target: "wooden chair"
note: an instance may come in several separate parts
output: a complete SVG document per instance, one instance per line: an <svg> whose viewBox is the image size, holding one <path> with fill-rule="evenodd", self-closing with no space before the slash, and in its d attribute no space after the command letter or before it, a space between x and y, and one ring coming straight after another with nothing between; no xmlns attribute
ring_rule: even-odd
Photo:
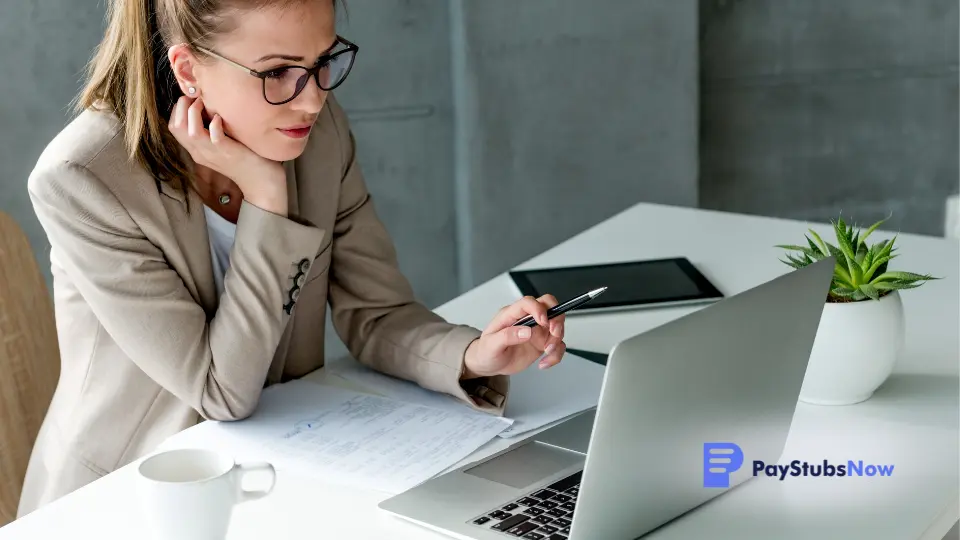
<svg viewBox="0 0 960 540"><path fill-rule="evenodd" d="M24 477L33 445L57 384L60 370L59 353L53 304L44 280L25 234L11 217L0 211L0 527L15 519Z"/></svg>

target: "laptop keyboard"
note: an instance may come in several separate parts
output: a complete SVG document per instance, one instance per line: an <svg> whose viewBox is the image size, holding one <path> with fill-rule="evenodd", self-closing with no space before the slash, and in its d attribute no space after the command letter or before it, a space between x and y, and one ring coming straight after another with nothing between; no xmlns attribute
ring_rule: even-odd
<svg viewBox="0 0 960 540"><path fill-rule="evenodd" d="M510 537L516 537L532 540L567 540L570 531L582 474L582 470L544 488L538 489L518 499L492 509L480 516L473 517L470 522L474 525L499 532Z"/></svg>

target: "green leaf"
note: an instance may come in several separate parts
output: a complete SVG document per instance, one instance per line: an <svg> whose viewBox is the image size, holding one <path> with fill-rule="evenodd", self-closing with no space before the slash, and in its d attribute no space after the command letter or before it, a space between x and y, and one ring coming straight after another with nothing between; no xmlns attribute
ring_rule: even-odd
<svg viewBox="0 0 960 540"><path fill-rule="evenodd" d="M890 272L886 272L878 276L873 280L874 282L895 280L898 281L911 281L939 279L929 275L922 275L910 272L896 271L892 271Z"/></svg>
<svg viewBox="0 0 960 540"><path fill-rule="evenodd" d="M851 276L855 276L855 265L859 270L859 267L856 262L856 255L851 244L850 240L847 235L847 232L843 229L844 225L842 219L840 219L835 226L837 238L840 250L845 255L848 268Z"/></svg>
<svg viewBox="0 0 960 540"><path fill-rule="evenodd" d="M833 287L840 288L847 288L853 290L854 288L853 284L839 276L834 275L833 282Z"/></svg>
<svg viewBox="0 0 960 540"><path fill-rule="evenodd" d="M873 262L873 263L863 275L863 281L866 283L870 283L875 280L873 278L879 268L887 263L892 258L889 256L881 256Z"/></svg>
<svg viewBox="0 0 960 540"><path fill-rule="evenodd" d="M859 285L864 282L863 277L863 271L859 265L855 260L848 260L851 280L854 285Z"/></svg>
<svg viewBox="0 0 960 540"><path fill-rule="evenodd" d="M898 256L893 253L896 249L894 246L894 240L888 241L885 240L881 242L881 247L878 256L881 257L889 257L889 259L881 264L875 271L873 275L879 275L885 273L887 269L889 261Z"/></svg>
<svg viewBox="0 0 960 540"><path fill-rule="evenodd" d="M879 265L874 268L872 264L867 273L871 278L864 278L869 282L874 276L884 272L890 260L896 256L893 253L894 247L892 241L882 240L876 247L877 251L875 256L873 259L875 265L877 261L881 261Z"/></svg>
<svg viewBox="0 0 960 540"><path fill-rule="evenodd" d="M834 271L834 276L839 279L848 284L852 287L854 286L852 278L845 268L844 268L839 262L835 264Z"/></svg>
<svg viewBox="0 0 960 540"><path fill-rule="evenodd" d="M836 258L836 263L834 269L834 274L852 285L853 281L848 269L848 265L847 258L839 248L828 242L825 242L830 254Z"/></svg>
<svg viewBox="0 0 960 540"><path fill-rule="evenodd" d="M836 223L834 225L834 229L836 229L838 242L841 237L849 243L851 248L851 253L854 253L853 248L853 225L843 222L843 216L839 216Z"/></svg>
<svg viewBox="0 0 960 540"><path fill-rule="evenodd" d="M868 283L863 283L865 284L860 285L859 290L863 292L866 296L874 300L879 300L879 294L877 289Z"/></svg>
<svg viewBox="0 0 960 540"><path fill-rule="evenodd" d="M850 288L843 287L840 287L832 289L831 294L840 298L850 298L857 293L857 290Z"/></svg>
<svg viewBox="0 0 960 540"><path fill-rule="evenodd" d="M819 257L819 253L817 249L812 250L806 247L794 245L778 245L774 247L776 247L788 250L801 252L806 256L818 259Z"/></svg>
<svg viewBox="0 0 960 540"><path fill-rule="evenodd" d="M884 282L879 282L873 285L878 291L888 291L904 289L910 289L919 287L923 284L916 282L916 283L901 281L882 281Z"/></svg>
<svg viewBox="0 0 960 540"><path fill-rule="evenodd" d="M804 260L789 254L786 255L787 261L782 260L780 261L796 269L802 268L810 264L810 260Z"/></svg>
<svg viewBox="0 0 960 540"><path fill-rule="evenodd" d="M869 281L876 273L880 267L886 264L889 260L893 258L892 251L892 245L886 241L884 241L871 248L875 253L871 259L872 263L867 269L865 273L865 280Z"/></svg>
<svg viewBox="0 0 960 540"><path fill-rule="evenodd" d="M876 254L874 250L870 249L867 249L866 253L861 262L861 266L864 270L864 274L866 275L867 270L874 264L875 260L874 258Z"/></svg>
<svg viewBox="0 0 960 540"><path fill-rule="evenodd" d="M860 301L865 300L868 298L867 297L864 293L859 290L857 290L850 298L855 301Z"/></svg>
<svg viewBox="0 0 960 540"><path fill-rule="evenodd" d="M846 237L847 228L846 224L843 220L842 216L839 216L837 222L834 223L835 227L840 235Z"/></svg>
<svg viewBox="0 0 960 540"><path fill-rule="evenodd" d="M875 223L870 227L867 230L860 239L861 242L865 242L868 237L883 223L887 221L889 217Z"/></svg>
<svg viewBox="0 0 960 540"><path fill-rule="evenodd" d="M830 251L828 250L827 245L817 233L812 229L808 229L811 234L815 237L821 249L819 250L825 255L830 255Z"/></svg>
<svg viewBox="0 0 960 540"><path fill-rule="evenodd" d="M864 259L863 267L868 269L874 265L878 259L884 246L886 241L871 245L869 249L867 257Z"/></svg>
<svg viewBox="0 0 960 540"><path fill-rule="evenodd" d="M869 265L864 262L869 253L869 252L865 245L860 244L858 250L856 254L856 262L863 268Z"/></svg>
<svg viewBox="0 0 960 540"><path fill-rule="evenodd" d="M845 268L847 267L847 260L845 256L841 250L832 244L828 242L826 244L831 255L837 259L837 263L841 265Z"/></svg>
<svg viewBox="0 0 960 540"><path fill-rule="evenodd" d="M895 249L894 245L898 237L899 236L894 236L893 238L888 241L884 240L883 242L885 247L889 247L889 248L891 252Z"/></svg>

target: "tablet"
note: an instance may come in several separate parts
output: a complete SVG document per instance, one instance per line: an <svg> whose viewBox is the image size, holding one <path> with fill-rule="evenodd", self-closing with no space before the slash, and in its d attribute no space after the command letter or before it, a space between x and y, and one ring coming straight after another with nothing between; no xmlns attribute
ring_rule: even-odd
<svg viewBox="0 0 960 540"><path fill-rule="evenodd" d="M582 307L568 313L570 315L610 311L694 304L714 302L723 298L723 294L685 257L590 265L509 271L509 275L521 294L537 298L545 294L552 294L561 303L599 287L609 287L604 293Z"/></svg>

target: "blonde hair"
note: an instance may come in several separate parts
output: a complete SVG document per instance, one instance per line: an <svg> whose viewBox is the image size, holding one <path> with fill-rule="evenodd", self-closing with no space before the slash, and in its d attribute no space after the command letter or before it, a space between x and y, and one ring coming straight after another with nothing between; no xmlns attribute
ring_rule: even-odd
<svg viewBox="0 0 960 540"><path fill-rule="evenodd" d="M124 141L129 155L152 173L158 182L176 182L178 188L185 191L190 172L180 154L179 145L165 126L173 106L182 94L167 59L166 49L174 43L187 43L199 54L198 47L211 48L210 40L216 35L228 32L233 28L231 14L237 8L297 3L294 0L110 0L107 13L108 23L105 35L88 67L88 81L75 102L78 111L90 108L104 108L113 112L124 127Z"/></svg>

